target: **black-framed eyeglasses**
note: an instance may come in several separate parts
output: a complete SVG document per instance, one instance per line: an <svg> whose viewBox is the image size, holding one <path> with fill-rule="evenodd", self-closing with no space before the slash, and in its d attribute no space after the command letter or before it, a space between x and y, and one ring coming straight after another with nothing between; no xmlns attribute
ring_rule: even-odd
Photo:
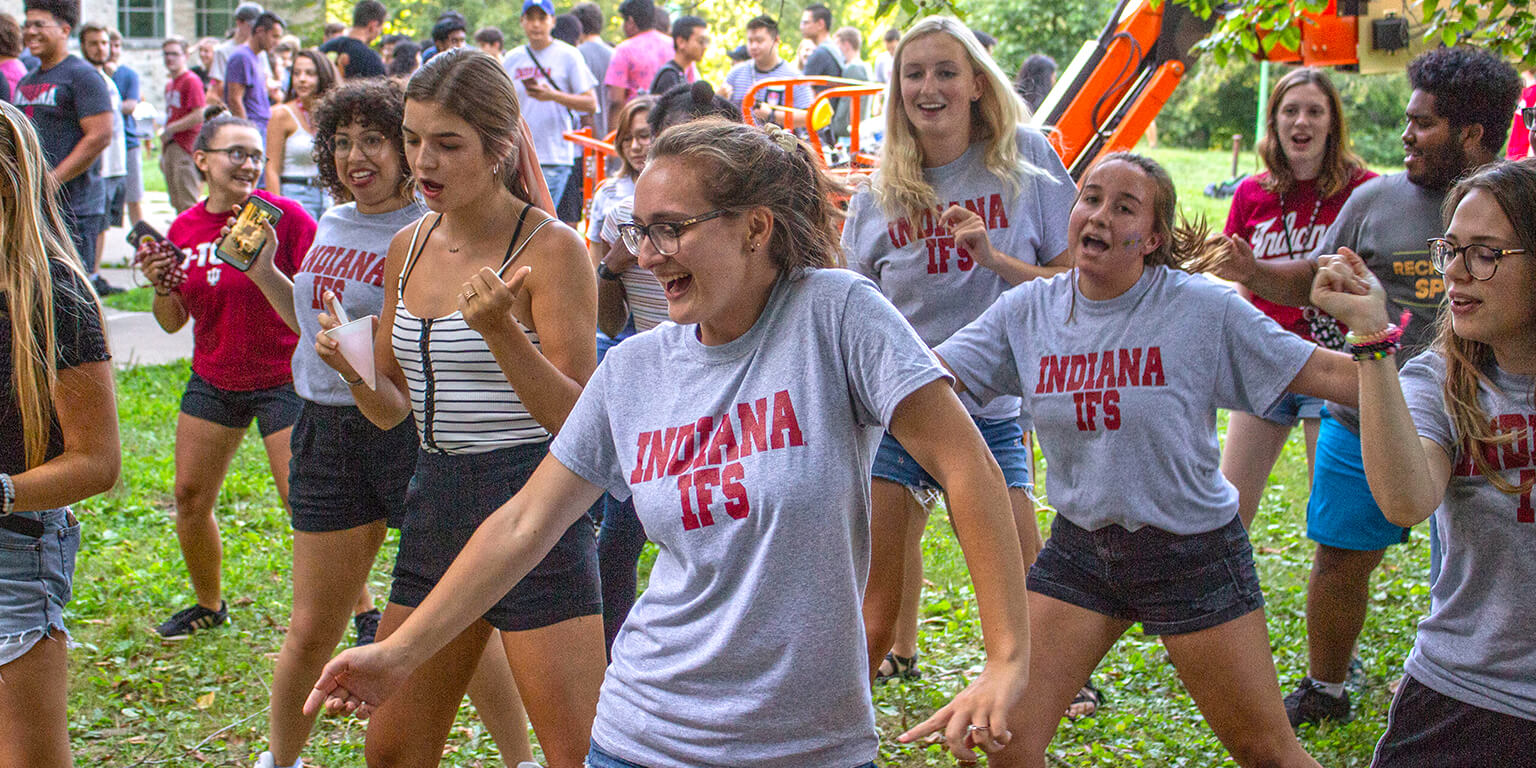
<svg viewBox="0 0 1536 768"><path fill-rule="evenodd" d="M1480 244L1473 244L1457 247L1445 238L1433 238L1428 241L1430 260L1437 273L1446 274L1450 264L1456 256L1462 256L1464 267L1474 280L1485 281L1493 277L1501 259L1507 256L1527 253L1526 249L1502 249Z"/></svg>
<svg viewBox="0 0 1536 768"><path fill-rule="evenodd" d="M228 148L210 148L201 150L205 152L225 154L234 165L239 166L244 165L247 160L252 160L258 167L264 163L264 156L262 152L249 150L241 147L230 147Z"/></svg>
<svg viewBox="0 0 1536 768"><path fill-rule="evenodd" d="M638 255L644 239L648 238L657 252L662 255L673 255L678 251L680 235L685 228L731 213L731 209L721 208L676 222L658 222L643 226L632 222L618 225L619 234L627 248L633 255Z"/></svg>
<svg viewBox="0 0 1536 768"><path fill-rule="evenodd" d="M1527 131L1536 131L1536 106L1523 107L1520 112L1523 123Z"/></svg>

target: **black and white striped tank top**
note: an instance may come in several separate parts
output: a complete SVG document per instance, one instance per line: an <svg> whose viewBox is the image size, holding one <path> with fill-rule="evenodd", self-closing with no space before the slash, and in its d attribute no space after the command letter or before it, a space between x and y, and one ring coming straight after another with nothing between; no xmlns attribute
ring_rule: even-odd
<svg viewBox="0 0 1536 768"><path fill-rule="evenodd" d="M418 318L407 309L404 299L406 282L427 241L442 219L440 214L417 245L422 222L418 222L398 283L398 297L391 337L393 351L407 381L422 449L433 453L460 454L484 453L503 448L546 441L551 435L532 417L501 370L481 335L469 327L459 310L438 318ZM523 250L516 245L530 206L524 208L502 264L502 272ZM547 218L534 227L523 247L551 220ZM538 335L519 324L535 347L539 348Z"/></svg>

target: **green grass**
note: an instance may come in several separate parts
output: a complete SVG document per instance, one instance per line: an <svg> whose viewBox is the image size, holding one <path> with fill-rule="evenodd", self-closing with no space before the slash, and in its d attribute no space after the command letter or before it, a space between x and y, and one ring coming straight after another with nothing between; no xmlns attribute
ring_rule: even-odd
<svg viewBox="0 0 1536 768"><path fill-rule="evenodd" d="M171 521L174 425L187 367L176 365L131 368L117 374L124 453L123 482L112 492L78 506L86 527L68 623L81 646L71 658L70 727L78 764L112 766L163 765L248 766L265 746L267 684L289 615L290 530L254 432L241 449L220 497L219 512L225 546L225 583L234 624L178 644L163 644L147 628L191 600ZM1180 684L1160 644L1134 630L1123 638L1094 675L1109 701L1097 717L1062 725L1050 750L1057 765L1102 767L1232 765ZM877 687L875 699L883 741L881 764L902 768L954 765L934 748L896 746L894 737L955 694L983 660L975 605L963 559L943 513L934 514L924 544L927 576L920 647L924 680ZM1420 531L1410 545L1391 549L1373 584L1373 601L1359 650L1366 669L1365 686L1355 694L1356 719L1348 725L1304 731L1302 744L1327 767L1365 766L1385 725L1389 681L1398 677L1419 617L1428 605L1428 548ZM1277 465L1251 536L1266 597L1272 648L1284 687L1305 673L1304 597L1312 546L1304 537L1307 482L1304 453L1298 430ZM1230 172L1227 153L1161 149L1150 153L1170 168L1186 209L1204 210L1218 227L1228 203L1202 197L1200 188ZM320 722L305 755L307 765L331 768L362 765L363 724L353 720L327 719ZM455 726L446 765L500 765L494 745L466 704ZM376 595L387 594L390 539L370 581ZM114 307L139 302L138 290L107 300ZM641 562L643 579L655 551L649 547ZM1041 526L1048 531L1050 512L1041 510Z"/></svg>
<svg viewBox="0 0 1536 768"><path fill-rule="evenodd" d="M142 287L129 288L120 293L103 298L102 303L107 307L123 311L148 312L152 310L154 298L153 290L147 286Z"/></svg>
<svg viewBox="0 0 1536 768"><path fill-rule="evenodd" d="M160 155L158 138L140 144L144 148L141 154L141 177L146 191L166 193L167 189L159 164Z"/></svg>

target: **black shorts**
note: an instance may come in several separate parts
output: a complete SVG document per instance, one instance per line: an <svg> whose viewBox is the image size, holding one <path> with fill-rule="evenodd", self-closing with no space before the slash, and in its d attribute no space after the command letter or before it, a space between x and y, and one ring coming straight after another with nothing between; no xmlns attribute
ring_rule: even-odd
<svg viewBox="0 0 1536 768"><path fill-rule="evenodd" d="M1439 768L1443 766L1459 766L1467 768L1512 768L1516 766L1536 766L1536 721L1481 708L1444 695L1424 685L1409 675L1405 675L1389 711L1387 729L1379 741L1371 764L1372 768Z"/></svg>
<svg viewBox="0 0 1536 768"><path fill-rule="evenodd" d="M185 414L235 429L245 429L255 420L262 438L292 426L297 420L302 403L291 383L272 388L246 391L225 390L214 386L193 371L182 397L180 409Z"/></svg>
<svg viewBox="0 0 1536 768"><path fill-rule="evenodd" d="M444 574L480 524L519 490L548 452L548 442L474 454L417 453L416 473L409 485L390 602L410 607L418 606ZM570 525L551 551L483 616L491 625L502 631L524 631L552 625L575 617L600 614L602 606L594 529L584 514Z"/></svg>
<svg viewBox="0 0 1536 768"><path fill-rule="evenodd" d="M289 502L293 530L318 533L345 530L386 519L391 527L398 527L403 516L406 490L414 471L417 454L417 434L412 420L407 419L390 430L380 430L354 406L327 406L305 400L292 434Z"/></svg>
<svg viewBox="0 0 1536 768"><path fill-rule="evenodd" d="M122 226L124 215L124 207L126 203L128 187L128 177L126 176L108 177L104 178L106 193L106 206L104 212L108 229Z"/></svg>
<svg viewBox="0 0 1536 768"><path fill-rule="evenodd" d="M1118 524L1089 532L1058 514L1053 522L1049 539L1027 574L1027 589L1110 617L1141 623L1147 635L1185 634L1221 625L1262 607L1264 603L1247 534L1238 517L1217 530L1193 535L1177 535L1148 525L1132 533Z"/></svg>

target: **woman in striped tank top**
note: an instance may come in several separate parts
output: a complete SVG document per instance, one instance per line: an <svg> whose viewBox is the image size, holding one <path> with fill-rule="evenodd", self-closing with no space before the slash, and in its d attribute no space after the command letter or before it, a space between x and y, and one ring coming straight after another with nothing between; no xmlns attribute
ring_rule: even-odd
<svg viewBox="0 0 1536 768"><path fill-rule="evenodd" d="M407 86L403 126L408 159L430 212L395 236L386 259L386 298L375 345L376 389L369 389L323 333L316 349L348 382L362 412L383 428L415 415L421 448L407 497L392 591L378 637L389 636L429 592L481 522L519 489L546 453L551 434L560 428L594 367L595 281L578 235L533 205L517 149L519 112L511 81L493 57L466 49L438 55ZM580 519L568 527L550 554L485 614L414 673L409 684L414 694L377 708L367 735L369 765L436 765L476 661L492 628L498 631L548 765L579 767L586 751L604 664L595 544L590 523Z"/></svg>

